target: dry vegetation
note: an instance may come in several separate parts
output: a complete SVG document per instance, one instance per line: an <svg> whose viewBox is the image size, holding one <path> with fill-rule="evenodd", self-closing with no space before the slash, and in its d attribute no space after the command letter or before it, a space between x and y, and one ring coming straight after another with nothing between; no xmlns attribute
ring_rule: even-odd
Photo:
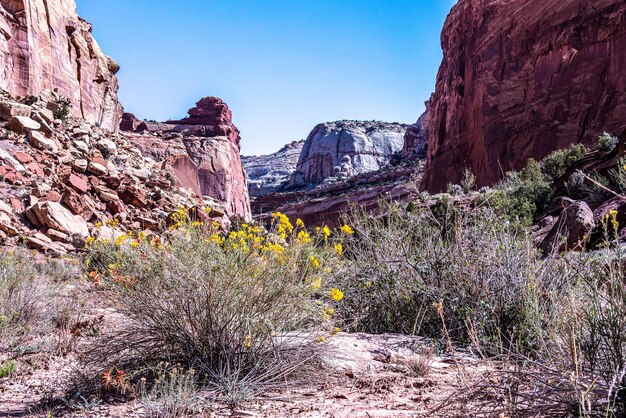
<svg viewBox="0 0 626 418"><path fill-rule="evenodd" d="M626 354L626 254L615 233L615 218L606 218L604 245L600 251L541 254L527 230L528 220L541 210L537 203L545 190L546 175L557 178L578 150L572 149L520 174L511 174L500 189L481 193L472 209L461 209L447 196L439 196L436 204L386 205L380 217L354 210L343 228L307 230L300 221L292 225L286 217L277 213L269 230L255 224L237 224L227 233L193 220L187 210L180 209L171 228L159 236L116 232L111 239L90 239L81 260L43 260L21 250L0 253L0 383L5 388L33 367L32 353L43 353L50 362L70 358L74 366L48 383L56 388L24 411L25 416L88 416L102 404L135 403L140 416L159 417L211 416L212 404L220 403L235 408L268 392L277 393L320 378L323 354L339 331L417 335L430 339L432 348L414 358L397 360L414 378L429 376L434 356L449 356L463 382L425 410L423 416L543 416L618 417L625 412ZM458 353L466 350L489 365L468 377ZM474 186L468 174L459 193L470 193Z"/></svg>

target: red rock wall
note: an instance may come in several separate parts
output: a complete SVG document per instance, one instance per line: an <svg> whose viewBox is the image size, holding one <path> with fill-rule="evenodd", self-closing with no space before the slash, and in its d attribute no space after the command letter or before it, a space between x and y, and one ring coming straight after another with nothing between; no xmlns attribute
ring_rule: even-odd
<svg viewBox="0 0 626 418"><path fill-rule="evenodd" d="M116 131L122 114L122 109L117 99L118 83L115 73L120 69L114 61L103 53L91 34L91 25L80 18L76 13L76 6L74 0L0 0L0 87L15 96L38 95L42 89L58 89L60 95L71 100L73 107L73 116L80 117L91 122L98 122L102 128Z"/></svg>
<svg viewBox="0 0 626 418"><path fill-rule="evenodd" d="M476 176L479 186L490 185L498 181L506 171L522 169L529 158L541 159L551 151L579 142L592 145L602 132L621 133L626 127L626 0L460 0L448 16L441 38L444 56L437 78L436 90L431 110L428 162L422 188L434 192L443 190L448 182L458 182L465 168L470 167Z"/></svg>

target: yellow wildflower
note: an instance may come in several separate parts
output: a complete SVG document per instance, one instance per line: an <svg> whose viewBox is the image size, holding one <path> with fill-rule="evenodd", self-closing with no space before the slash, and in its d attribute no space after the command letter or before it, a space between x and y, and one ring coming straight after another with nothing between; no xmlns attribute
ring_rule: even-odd
<svg viewBox="0 0 626 418"><path fill-rule="evenodd" d="M338 255L341 256L343 252L343 247L341 243L337 243L335 246L335 249Z"/></svg>
<svg viewBox="0 0 626 418"><path fill-rule="evenodd" d="M310 256L309 258L314 268L318 268L320 266L320 262L314 256Z"/></svg>
<svg viewBox="0 0 626 418"><path fill-rule="evenodd" d="M341 231L345 233L345 234L352 235L355 233L354 231L349 225L345 224L341 227Z"/></svg>
<svg viewBox="0 0 626 418"><path fill-rule="evenodd" d="M326 341L326 338L324 336L320 336L317 340L318 343L322 343Z"/></svg>
<svg viewBox="0 0 626 418"><path fill-rule="evenodd" d="M341 290L334 288L333 287L330 291L330 298L335 301L337 301L337 302L342 300L344 296L343 292Z"/></svg>
<svg viewBox="0 0 626 418"><path fill-rule="evenodd" d="M330 229L326 226L325 225L322 229L322 232L325 238L326 238L330 237L331 233Z"/></svg>
<svg viewBox="0 0 626 418"><path fill-rule="evenodd" d="M333 327L332 332L331 330L331 335L333 335L333 336L338 334L341 330L339 327Z"/></svg>
<svg viewBox="0 0 626 418"><path fill-rule="evenodd" d="M299 218L296 221L296 227L303 228L305 227L305 225L303 221Z"/></svg>
<svg viewBox="0 0 626 418"><path fill-rule="evenodd" d="M306 244L311 242L311 240L310 235L305 231L303 230L299 232L297 236L298 241L303 244Z"/></svg>
<svg viewBox="0 0 626 418"><path fill-rule="evenodd" d="M87 238L85 242L85 245L86 247L90 245L94 242L95 242L95 238L91 236L87 237Z"/></svg>

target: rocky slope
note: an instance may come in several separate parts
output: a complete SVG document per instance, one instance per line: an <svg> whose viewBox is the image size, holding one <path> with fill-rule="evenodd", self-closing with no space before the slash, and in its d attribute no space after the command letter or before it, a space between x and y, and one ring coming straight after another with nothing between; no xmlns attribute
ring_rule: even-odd
<svg viewBox="0 0 626 418"><path fill-rule="evenodd" d="M295 170L304 144L304 140L291 142L275 153L269 155L257 156L242 156L242 162L248 176L249 194L251 198L266 195L277 191L287 183Z"/></svg>
<svg viewBox="0 0 626 418"><path fill-rule="evenodd" d="M189 109L189 117L179 120L174 120L161 123L154 123L137 120L132 114L125 114L121 126L127 138L141 150L143 154L159 161L165 161L172 169L176 177L184 187L190 189L196 194L223 206L228 217L240 217L247 220L251 218L250 206L246 176L240 157L240 141L239 130L232 124L232 114L228 107L221 99L214 97L206 97L197 102L196 107Z"/></svg>
<svg viewBox="0 0 626 418"><path fill-rule="evenodd" d="M294 189L314 186L321 183L325 179L335 175L335 167L340 166L345 155L351 157L352 166L357 174L375 171L387 165L395 153L402 150L404 142L404 136L407 126L402 124L371 121L339 121L317 125L309 135L304 144L296 169L289 182L289 187Z"/></svg>
<svg viewBox="0 0 626 418"><path fill-rule="evenodd" d="M123 111L117 99L118 83L115 75L119 68L115 62L103 53L91 34L91 25L80 18L77 14L74 0L0 0L0 36L4 39L0 44L0 87L15 96L39 95L43 89L56 90L60 96L70 101L72 115L112 131L116 130Z"/></svg>
<svg viewBox="0 0 626 418"><path fill-rule="evenodd" d="M479 186L495 183L507 170L521 169L529 158L541 159L551 151L579 142L591 145L603 131L620 134L626 125L626 3L621 0L460 0L448 17L441 37L444 56L438 75L431 111L428 162L422 189L439 192L450 182L458 182L466 166L472 168Z"/></svg>
<svg viewBox="0 0 626 418"><path fill-rule="evenodd" d="M202 220L212 219L223 224L229 223L224 206L229 202L205 200L184 186L184 178L177 178L176 161L156 159L143 155L133 142L135 138L116 134L79 119L54 120L47 97L55 98L54 94L45 90L33 105L22 104L5 93L0 94L0 245L11 246L23 241L30 248L57 253L81 249L88 235L113 238L122 231L160 231L168 225L171 213L180 207L193 208L190 213ZM110 224L116 224L116 232L109 228Z"/></svg>

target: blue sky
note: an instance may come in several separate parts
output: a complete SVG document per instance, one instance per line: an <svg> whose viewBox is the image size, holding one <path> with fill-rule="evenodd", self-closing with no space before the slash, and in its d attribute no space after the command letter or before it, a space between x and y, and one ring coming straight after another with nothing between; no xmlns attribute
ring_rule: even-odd
<svg viewBox="0 0 626 418"><path fill-rule="evenodd" d="M305 138L316 123L342 119L382 120L413 123L423 111L423 104L434 88L436 73L441 60L440 31L454 0L76 0L79 14L94 25L93 34L103 50L120 64L120 98L126 110L143 118L161 120L181 117L201 97L212 95L224 98L233 112L233 118L242 135L242 155L271 153L291 141Z"/></svg>

